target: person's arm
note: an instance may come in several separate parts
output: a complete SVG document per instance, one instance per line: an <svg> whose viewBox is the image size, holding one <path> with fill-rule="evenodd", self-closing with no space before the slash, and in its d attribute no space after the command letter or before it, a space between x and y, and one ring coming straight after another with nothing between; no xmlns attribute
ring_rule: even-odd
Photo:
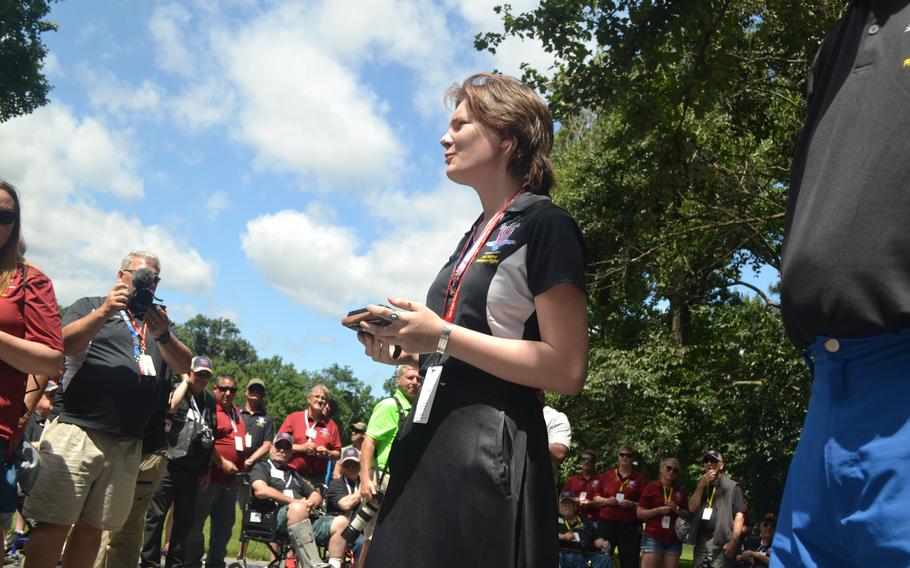
<svg viewBox="0 0 910 568"><path fill-rule="evenodd" d="M173 414L176 412L189 390L189 384L188 375L184 374L180 374L183 380L176 386L171 395L169 405L168 413Z"/></svg>
<svg viewBox="0 0 910 568"><path fill-rule="evenodd" d="M574 284L560 283L533 298L542 340L534 341L496 337L459 326L453 326L446 351L451 356L500 378L521 385L572 395L579 394L586 378L588 345L587 303L584 291ZM427 307L416 302L390 297L388 303L399 309L397 321L386 326L363 323L364 332L357 335L374 361L397 365L397 360L391 358L390 351L394 345L400 345L407 353L431 353L436 351L445 321ZM370 305L366 308L374 315L388 320L393 310L383 306Z"/></svg>
<svg viewBox="0 0 910 568"><path fill-rule="evenodd" d="M49 375L58 373L63 363L63 353L60 351L38 342L16 337L0 330L0 359L12 367L22 372Z"/></svg>
<svg viewBox="0 0 910 568"><path fill-rule="evenodd" d="M348 495L343 496L337 501L337 505L339 509L346 512L350 511L359 505L361 501L361 497L359 492L355 492Z"/></svg>
<svg viewBox="0 0 910 568"><path fill-rule="evenodd" d="M700 506L705 488L713 478L709 473L705 473L699 480L695 489L688 502L688 509L690 514L694 514Z"/></svg>
<svg viewBox="0 0 910 568"><path fill-rule="evenodd" d="M162 357L172 372L180 374L187 373L191 370L192 354L189 348L170 332L170 321L165 311L156 305L146 311L145 320L148 326L148 331L155 339Z"/></svg>
<svg viewBox="0 0 910 568"><path fill-rule="evenodd" d="M286 495L282 492L268 485L265 481L257 479L251 483L251 486L253 494L257 499L264 500L272 500L284 505L288 505L296 500Z"/></svg>
<svg viewBox="0 0 910 568"><path fill-rule="evenodd" d="M745 518L743 513L737 512L734 518L733 529L730 539L724 546L724 552L727 557L731 557L735 556L743 530Z"/></svg>
<svg viewBox="0 0 910 568"><path fill-rule="evenodd" d="M553 443L548 445L549 453L552 460L556 465L560 465L567 457L570 449L563 444L559 443Z"/></svg>
<svg viewBox="0 0 910 568"><path fill-rule="evenodd" d="M113 287L100 306L84 316L64 326L62 330L65 355L74 355L84 350L110 317L119 310L126 309L128 302L128 285L118 282Z"/></svg>
<svg viewBox="0 0 910 568"><path fill-rule="evenodd" d="M23 400L24 412L19 419L19 431L21 432L30 418L38 402L43 395L50 377L46 375L28 375L27 382L26 392Z"/></svg>
<svg viewBox="0 0 910 568"><path fill-rule="evenodd" d="M331 480L339 479L341 476L341 462L337 460L334 464L334 465L331 478L333 479Z"/></svg>
<svg viewBox="0 0 910 568"><path fill-rule="evenodd" d="M318 490L314 489L303 501L307 503L312 511L315 509L322 503L322 497Z"/></svg>
<svg viewBox="0 0 910 568"><path fill-rule="evenodd" d="M360 457L360 497L366 501L370 501L375 496L376 490L372 481L372 461L376 445L374 439L368 435L364 435Z"/></svg>
<svg viewBox="0 0 910 568"><path fill-rule="evenodd" d="M272 444L271 440L265 440L262 444L248 459L251 464L258 462L261 458L269 453Z"/></svg>

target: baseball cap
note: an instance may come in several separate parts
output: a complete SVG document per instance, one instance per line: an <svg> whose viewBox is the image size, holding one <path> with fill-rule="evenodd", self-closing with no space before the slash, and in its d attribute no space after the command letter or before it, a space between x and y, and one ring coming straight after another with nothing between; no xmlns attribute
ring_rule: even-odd
<svg viewBox="0 0 910 568"><path fill-rule="evenodd" d="M206 371L213 374L213 369L212 364L209 358L204 356L197 356L192 359L191 368L194 373L202 371Z"/></svg>
<svg viewBox="0 0 910 568"><path fill-rule="evenodd" d="M267 389L263 380L259 378L252 378L247 384L246 388L249 389L254 386L260 386L264 392Z"/></svg>
<svg viewBox="0 0 910 568"><path fill-rule="evenodd" d="M367 425L363 422L357 422L353 424L352 423L351 430L357 432L364 433L367 427Z"/></svg>
<svg viewBox="0 0 910 568"><path fill-rule="evenodd" d="M568 500L570 500L577 503L577 499L572 491L568 491L565 491L561 492L560 497L560 502Z"/></svg>
<svg viewBox="0 0 910 568"><path fill-rule="evenodd" d="M341 457L340 462L343 463L347 461L354 461L359 462L360 458L360 451L355 448L351 447L352 448L346 448L342 453Z"/></svg>
<svg viewBox="0 0 910 568"><path fill-rule="evenodd" d="M704 456L703 460L711 459L719 461L723 461L722 454L715 450L711 449L706 452Z"/></svg>
<svg viewBox="0 0 910 568"><path fill-rule="evenodd" d="M273 444L277 445L280 442L285 442L292 445L294 440L292 434L288 432L280 432L273 438Z"/></svg>

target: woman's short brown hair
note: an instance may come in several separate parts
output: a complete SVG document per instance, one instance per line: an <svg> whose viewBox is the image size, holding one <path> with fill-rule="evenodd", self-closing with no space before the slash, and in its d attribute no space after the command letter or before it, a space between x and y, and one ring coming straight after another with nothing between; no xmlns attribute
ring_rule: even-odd
<svg viewBox="0 0 910 568"><path fill-rule="evenodd" d="M465 100L474 117L480 124L504 138L517 141L509 160L507 171L518 179L523 189L546 196L555 184L555 172L548 157L554 142L553 121L547 105L531 88L513 77L490 73L478 73L469 77L460 85L453 85L447 92L446 99L456 107Z"/></svg>

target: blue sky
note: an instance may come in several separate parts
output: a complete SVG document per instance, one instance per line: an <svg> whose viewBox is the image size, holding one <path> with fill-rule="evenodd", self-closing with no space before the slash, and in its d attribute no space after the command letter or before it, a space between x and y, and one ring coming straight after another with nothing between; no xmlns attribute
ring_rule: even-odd
<svg viewBox="0 0 910 568"><path fill-rule="evenodd" d="M131 249L149 249L161 255L163 266L159 292L176 322L200 313L232 318L263 357L278 354L301 369L321 369L333 363L348 365L367 383L378 387L392 370L366 360L352 333L337 323L347 310L394 295L422 301L428 283L480 209L473 191L446 181L439 139L451 112L442 104L445 88L473 72L495 68L517 75L522 60L543 68L550 62L539 46L511 41L494 56L473 50L474 33L502 29L492 8L502 0L224 1L153 2L130 0L84 2L68 0L53 4L50 18L60 29L44 37L50 51L44 70L54 87L48 107L0 125L0 174L20 187L29 258L53 277L60 302L67 305L81 296L108 293L120 258ZM517 10L533 8L533 0L510 2Z"/></svg>
<svg viewBox="0 0 910 568"><path fill-rule="evenodd" d="M450 116L442 101L446 87L476 71L495 69L517 75L522 61L544 70L551 62L539 45L509 40L493 55L473 50L474 34L502 29L493 7L503 0L221 1L153 2L134 0L53 3L50 17L60 29L44 36L50 51L44 70L54 87L48 107L0 125L0 175L20 187L29 258L52 276L62 305L86 295L104 295L111 288L119 260L129 250L148 249L158 253L164 264L159 292L176 322L199 314L233 319L262 356L280 355L301 369L318 370L334 363L351 366L358 377L377 388L392 370L366 360L352 333L337 323L347 310L394 295L422 301L429 282L480 209L474 192L446 181L439 139ZM536 0L511 0L516 12L533 8Z"/></svg>

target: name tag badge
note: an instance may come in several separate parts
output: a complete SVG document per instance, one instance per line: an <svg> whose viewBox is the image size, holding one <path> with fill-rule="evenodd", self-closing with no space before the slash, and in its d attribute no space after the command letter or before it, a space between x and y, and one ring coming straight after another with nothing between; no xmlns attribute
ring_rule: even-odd
<svg viewBox="0 0 910 568"><path fill-rule="evenodd" d="M316 438L317 434L316 429L312 427L310 427L306 429L306 433L305 433L308 440L312 440Z"/></svg>
<svg viewBox="0 0 910 568"><path fill-rule="evenodd" d="M706 520L706 521L711 519L713 513L713 509L709 507L707 507L703 510L702 519L702 520Z"/></svg>
<svg viewBox="0 0 910 568"><path fill-rule="evenodd" d="M252 439L251 434L247 433L245 436L245 441L246 447L251 447L252 445Z"/></svg>
<svg viewBox="0 0 910 568"><path fill-rule="evenodd" d="M662 517L661 527L664 529L670 529L671 517L667 515L666 515Z"/></svg>
<svg viewBox="0 0 910 568"><path fill-rule="evenodd" d="M580 541L580 537L579 533L575 532L573 532L573 539L575 542L579 542Z"/></svg>
<svg viewBox="0 0 910 568"><path fill-rule="evenodd" d="M587 494L588 493L584 491L579 493L579 499L584 500L586 500Z"/></svg>
<svg viewBox="0 0 910 568"><path fill-rule="evenodd" d="M140 355L138 363L139 363L140 374L143 376L147 376L152 377L156 376L156 372L155 368L154 363L151 356L147 354Z"/></svg>
<svg viewBox="0 0 910 568"><path fill-rule="evenodd" d="M619 493L616 494L616 498L618 502L622 502L624 499L624 493L619 492Z"/></svg>
<svg viewBox="0 0 910 568"><path fill-rule="evenodd" d="M290 498L294 499L294 494L293 490L287 489L286 488L283 492L284 495Z"/></svg>
<svg viewBox="0 0 910 568"><path fill-rule="evenodd" d="M442 370L442 365L437 365L429 368L427 370L415 409L414 418L414 423L426 424L429 418Z"/></svg>
<svg viewBox="0 0 910 568"><path fill-rule="evenodd" d="M234 436L235 444L235 449L239 452L245 451L244 450L244 445L243 438L240 436Z"/></svg>

